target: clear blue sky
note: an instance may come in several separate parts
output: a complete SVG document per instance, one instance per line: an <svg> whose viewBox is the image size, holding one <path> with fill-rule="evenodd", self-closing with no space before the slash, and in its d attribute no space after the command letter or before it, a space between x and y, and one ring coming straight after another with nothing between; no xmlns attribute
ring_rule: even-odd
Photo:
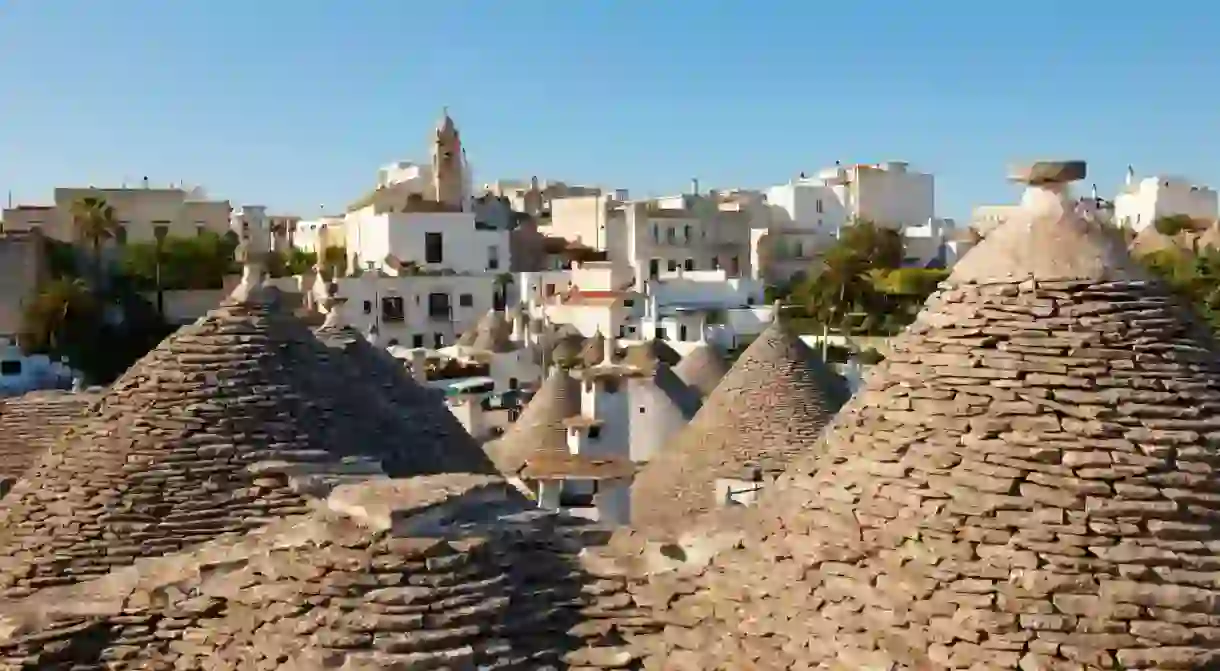
<svg viewBox="0 0 1220 671"><path fill-rule="evenodd" d="M678 191L697 175L704 187L765 186L831 163L899 159L936 174L940 215L963 217L975 203L1012 201L1015 193L1001 178L1011 159L1039 156L1085 158L1103 193L1112 193L1130 162L1141 172L1174 172L1216 185L1220 175L1220 4L1182 1L1150 5L1118 2L1026 0L1019 2L792 2L785 0L514 0L0 0L0 196L10 188L18 201L46 202L54 185L113 184L147 175L155 181L203 184L213 195L305 215L342 206L368 187L378 166L395 159L426 159L428 134L444 104L458 121L478 182L530 175L631 188L637 194Z"/></svg>

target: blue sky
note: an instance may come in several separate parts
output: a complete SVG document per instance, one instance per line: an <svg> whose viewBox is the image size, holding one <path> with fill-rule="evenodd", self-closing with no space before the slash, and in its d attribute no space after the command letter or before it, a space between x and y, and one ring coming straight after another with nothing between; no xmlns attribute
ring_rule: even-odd
<svg viewBox="0 0 1220 671"><path fill-rule="evenodd" d="M1157 5L1091 2L866 2L615 0L347 0L0 0L0 194L11 189L17 201L46 202L55 185L112 184L141 178L204 184L213 195L306 215L343 206L368 187L378 166L396 159L426 159L429 131L445 104L459 124L478 181L530 175L631 188L635 194L678 192L696 175L704 187L762 187L835 162L905 161L937 175L938 213L962 218L973 204L1012 201L1016 192L1002 180L1006 162L1035 156L1085 158L1103 193L1113 192L1130 162L1139 171L1181 174L1213 184L1220 182L1220 5L1186 1Z"/></svg>

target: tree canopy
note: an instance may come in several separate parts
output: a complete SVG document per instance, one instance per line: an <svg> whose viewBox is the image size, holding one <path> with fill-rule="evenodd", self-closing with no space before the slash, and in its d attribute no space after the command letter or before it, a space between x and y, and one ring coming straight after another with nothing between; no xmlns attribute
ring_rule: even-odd
<svg viewBox="0 0 1220 671"><path fill-rule="evenodd" d="M860 221L844 228L839 238L822 256L797 284L788 290L786 300L801 307L809 318L820 324L853 332L880 334L894 333L909 324L926 298L947 275L945 270L902 267L905 251L900 232L867 221Z"/></svg>

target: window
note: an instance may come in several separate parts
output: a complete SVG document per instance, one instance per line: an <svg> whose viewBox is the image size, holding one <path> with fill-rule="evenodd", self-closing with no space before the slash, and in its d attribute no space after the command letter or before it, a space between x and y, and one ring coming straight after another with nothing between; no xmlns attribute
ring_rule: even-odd
<svg viewBox="0 0 1220 671"><path fill-rule="evenodd" d="M206 226L200 224L196 224L196 236L203 236L206 231Z"/></svg>
<svg viewBox="0 0 1220 671"><path fill-rule="evenodd" d="M387 346L391 347L398 346L400 342L396 339L392 338L387 342Z"/></svg>
<svg viewBox="0 0 1220 671"><path fill-rule="evenodd" d="M545 296L550 297L554 296L556 292L556 286L552 283L548 283L545 287Z"/></svg>
<svg viewBox="0 0 1220 671"><path fill-rule="evenodd" d="M660 242L659 231L659 226L655 223L651 225L651 236L654 243Z"/></svg>
<svg viewBox="0 0 1220 671"><path fill-rule="evenodd" d="M168 236L170 222L166 221L154 221L153 232L155 238L162 239Z"/></svg>
<svg viewBox="0 0 1220 671"><path fill-rule="evenodd" d="M649 277L652 279L656 279L659 275L659 259L651 259L649 262Z"/></svg>
<svg viewBox="0 0 1220 671"><path fill-rule="evenodd" d="M679 334L678 339L683 342L687 341L688 331L686 325L679 325Z"/></svg>
<svg viewBox="0 0 1220 671"><path fill-rule="evenodd" d="M402 297L398 296L386 296L381 299L382 320L389 322L403 322L405 319L405 311Z"/></svg>
<svg viewBox="0 0 1220 671"><path fill-rule="evenodd" d="M654 330L654 338L662 340L666 339L666 332L664 326L657 326Z"/></svg>
<svg viewBox="0 0 1220 671"><path fill-rule="evenodd" d="M691 271L695 270L695 263L693 259L686 259L684 262L684 270Z"/></svg>
<svg viewBox="0 0 1220 671"><path fill-rule="evenodd" d="M434 348L439 349L444 347L444 335L441 333L434 333Z"/></svg>
<svg viewBox="0 0 1220 671"><path fill-rule="evenodd" d="M646 408L642 406L638 408L638 413L641 414L645 414L646 412Z"/></svg>
<svg viewBox="0 0 1220 671"><path fill-rule="evenodd" d="M22 374L23 364L21 360L2 360L0 363L0 376L18 376Z"/></svg>
<svg viewBox="0 0 1220 671"><path fill-rule="evenodd" d="M425 235L425 263L434 264L443 263L443 234L439 232L427 232Z"/></svg>
<svg viewBox="0 0 1220 671"><path fill-rule="evenodd" d="M115 236L116 244L121 246L126 245L128 237L127 227L121 224L115 229Z"/></svg>
<svg viewBox="0 0 1220 671"><path fill-rule="evenodd" d="M668 260L667 265L668 271L672 272L676 271L678 266L677 262L674 260Z"/></svg>
<svg viewBox="0 0 1220 671"><path fill-rule="evenodd" d="M473 307L473 295L469 293L462 293L459 297L459 306L464 307Z"/></svg>
<svg viewBox="0 0 1220 671"><path fill-rule="evenodd" d="M508 380L508 386L510 390L516 390L519 386L519 382L518 378L514 377L510 377Z"/></svg>
<svg viewBox="0 0 1220 671"><path fill-rule="evenodd" d="M488 263L487 265L489 270L495 270L499 268L499 248L495 245L490 245L488 248Z"/></svg>
<svg viewBox="0 0 1220 671"><path fill-rule="evenodd" d="M420 348L424 346L424 336L421 334L412 334L412 347L416 348Z"/></svg>
<svg viewBox="0 0 1220 671"><path fill-rule="evenodd" d="M667 243L672 244L676 244L676 228L672 227L667 227L666 233L666 237Z"/></svg>
<svg viewBox="0 0 1220 671"><path fill-rule="evenodd" d="M631 308L634 307L634 299L624 299L623 302L623 307L627 308Z"/></svg>
<svg viewBox="0 0 1220 671"><path fill-rule="evenodd" d="M692 227L689 225L684 225L683 230L683 240L687 242L691 241L692 237Z"/></svg>
<svg viewBox="0 0 1220 671"><path fill-rule="evenodd" d="M821 214L824 212L823 207L823 202L821 198L816 201L816 213Z"/></svg>
<svg viewBox="0 0 1220 671"><path fill-rule="evenodd" d="M802 241L798 240L794 242L794 256L798 258L803 257L804 253Z"/></svg>
<svg viewBox="0 0 1220 671"><path fill-rule="evenodd" d="M367 315L367 314L371 314L372 310L372 301L364 300L363 303L363 313Z"/></svg>
<svg viewBox="0 0 1220 671"><path fill-rule="evenodd" d="M450 316L450 296L446 293L430 293L428 300L428 316L432 319L448 319Z"/></svg>
<svg viewBox="0 0 1220 671"><path fill-rule="evenodd" d="M740 274L740 270L739 257L735 255L736 256L731 257L730 262L729 275L736 276Z"/></svg>
<svg viewBox="0 0 1220 671"><path fill-rule="evenodd" d="M719 257L714 255L711 260L711 264L712 270L719 270L720 266Z"/></svg>
<svg viewBox="0 0 1220 671"><path fill-rule="evenodd" d="M593 439L597 439L600 437L601 427L596 425L588 427L588 438Z"/></svg>
<svg viewBox="0 0 1220 671"><path fill-rule="evenodd" d="M625 325L619 325L617 337L621 338L625 338L627 334L626 327Z"/></svg>

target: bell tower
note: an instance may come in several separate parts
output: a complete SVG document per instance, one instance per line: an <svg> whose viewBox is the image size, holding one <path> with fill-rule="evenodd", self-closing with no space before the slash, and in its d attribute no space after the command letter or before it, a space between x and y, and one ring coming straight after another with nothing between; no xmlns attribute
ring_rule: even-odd
<svg viewBox="0 0 1220 671"><path fill-rule="evenodd" d="M464 210L466 205L464 201L465 184L463 158L460 135L446 107L443 116L436 128L432 151L432 175L435 200L456 209Z"/></svg>

